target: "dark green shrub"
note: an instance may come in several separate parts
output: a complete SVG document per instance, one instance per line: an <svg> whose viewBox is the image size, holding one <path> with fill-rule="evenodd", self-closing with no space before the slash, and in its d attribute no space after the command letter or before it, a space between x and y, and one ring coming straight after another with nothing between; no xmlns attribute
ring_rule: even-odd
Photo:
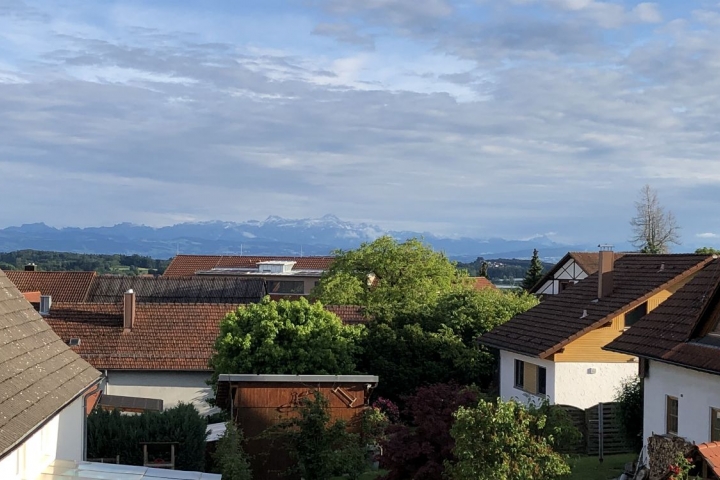
<svg viewBox="0 0 720 480"><path fill-rule="evenodd" d="M95 410L87 418L87 449L89 458L108 458L120 455L121 463L131 465L143 465L143 449L139 442L178 442L176 449L176 470L204 471L207 422L191 404L180 404L176 407L160 412L148 412L137 415L123 415L118 411Z"/></svg>
<svg viewBox="0 0 720 480"><path fill-rule="evenodd" d="M217 467L217 473L221 473L223 480L252 480L252 473L247 456L243 450L242 445L244 440L242 432L231 422L226 423L226 430L223 436L219 439L215 453L213 455L213 460Z"/></svg>
<svg viewBox="0 0 720 480"><path fill-rule="evenodd" d="M641 451L643 444L643 386L642 379L636 376L625 380L619 389L615 397L617 426L624 435L629 447L633 447L635 451Z"/></svg>

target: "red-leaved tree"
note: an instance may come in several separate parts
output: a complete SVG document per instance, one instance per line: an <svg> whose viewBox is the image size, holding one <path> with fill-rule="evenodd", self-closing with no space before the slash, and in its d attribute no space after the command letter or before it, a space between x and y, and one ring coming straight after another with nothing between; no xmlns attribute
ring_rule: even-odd
<svg viewBox="0 0 720 480"><path fill-rule="evenodd" d="M419 388L414 395L405 397L404 416L411 421L410 425L391 425L388 429L388 438L382 446L383 452L380 462L381 467L389 471L382 480L439 480L443 478L445 460L453 460L454 441L449 432L453 422L453 413L461 406L476 405L478 398L477 390L451 383L433 385Z"/></svg>

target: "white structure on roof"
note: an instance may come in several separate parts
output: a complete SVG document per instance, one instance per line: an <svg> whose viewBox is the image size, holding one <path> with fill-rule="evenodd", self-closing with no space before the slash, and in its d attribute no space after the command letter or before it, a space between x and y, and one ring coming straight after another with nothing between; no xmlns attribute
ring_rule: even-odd
<svg viewBox="0 0 720 480"><path fill-rule="evenodd" d="M172 470L159 468L99 463L67 461L56 461L43 470L42 476L36 480L92 480L96 479L113 480L221 480L221 474ZM28 477L21 480L35 480L37 477Z"/></svg>

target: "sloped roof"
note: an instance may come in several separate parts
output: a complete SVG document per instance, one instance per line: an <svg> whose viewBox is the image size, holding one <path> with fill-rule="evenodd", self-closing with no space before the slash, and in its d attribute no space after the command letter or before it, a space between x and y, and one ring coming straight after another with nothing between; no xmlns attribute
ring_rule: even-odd
<svg viewBox="0 0 720 480"><path fill-rule="evenodd" d="M470 277L473 283L472 284L475 290L481 290L487 288L495 289L497 288L490 280L485 277Z"/></svg>
<svg viewBox="0 0 720 480"><path fill-rule="evenodd" d="M210 255L176 255L166 269L163 275L168 277L187 276L193 275L198 271L216 268L255 268L258 262L269 261L294 261L293 270L328 270L334 259L332 256L311 256L303 257L281 256L250 256L230 255L226 256Z"/></svg>
<svg viewBox="0 0 720 480"><path fill-rule="evenodd" d="M713 328L720 314L720 260L714 260L685 285L668 299L604 348L611 351L620 352L675 364L686 367L720 374L720 352L717 347L703 343L704 329Z"/></svg>
<svg viewBox="0 0 720 480"><path fill-rule="evenodd" d="M365 313L365 308L361 306L351 305L326 305L324 309L335 314L346 324L363 324L368 322L369 318Z"/></svg>
<svg viewBox="0 0 720 480"><path fill-rule="evenodd" d="M537 290L549 280L553 278L558 271L571 259L588 275L590 275L597 272L599 267L599 252L568 252L565 256L550 269L533 287L530 291L530 293L537 293ZM614 257L615 261L622 257L625 253L615 253Z"/></svg>
<svg viewBox="0 0 720 480"><path fill-rule="evenodd" d="M4 273L0 270L0 433L0 458L33 432L44 422L83 392L100 378L100 373L71 350L50 328Z"/></svg>
<svg viewBox="0 0 720 480"><path fill-rule="evenodd" d="M12 283L22 292L34 292L39 291L43 295L51 295L53 301L68 302L79 302L84 301L95 276L96 272L78 272L74 271L58 272L20 271L7 271L6 274Z"/></svg>
<svg viewBox="0 0 720 480"><path fill-rule="evenodd" d="M65 341L75 338L80 339L80 345L71 348L98 369L202 371L210 371L208 363L213 351L213 345L219 333L219 324L226 314L240 306L226 303L222 304L136 303L136 317L132 328L128 333L123 330L123 308L121 304L85 303L53 303L50 313L45 319L55 332Z"/></svg>
<svg viewBox="0 0 720 480"><path fill-rule="evenodd" d="M697 446L698 451L703 458L705 460L709 467L716 476L720 476L720 442L707 442L709 443L704 443Z"/></svg>
<svg viewBox="0 0 720 480"><path fill-rule="evenodd" d="M257 302L266 294L263 279L250 279L228 276L219 277L209 276L174 277L140 277L103 275L95 278L87 295L87 301L93 303L115 303L121 301L125 292L132 288L136 295L136 302L141 303L225 303L236 304Z"/></svg>
<svg viewBox="0 0 720 480"><path fill-rule="evenodd" d="M605 323L613 317L638 305L655 293L675 283L700 269L711 260L712 256L688 254L666 255L626 254L615 262L613 275L614 289L610 295L597 300L598 272L580 281L574 286L556 295L548 295L543 302L524 313L518 315L479 338L479 342L487 346L543 358L551 355L568 343Z"/></svg>

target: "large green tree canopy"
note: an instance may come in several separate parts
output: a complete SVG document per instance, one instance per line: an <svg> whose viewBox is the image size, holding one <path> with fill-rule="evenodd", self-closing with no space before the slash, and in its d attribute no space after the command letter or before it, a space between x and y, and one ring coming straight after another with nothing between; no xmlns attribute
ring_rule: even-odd
<svg viewBox="0 0 720 480"><path fill-rule="evenodd" d="M325 310L321 303L310 304L305 298L294 301L281 300L276 302L267 297L259 303L243 306L227 314L221 323L219 336L215 344L215 351L210 363L214 371L213 382L222 373L287 374L330 374L335 375L355 373L355 358L358 353L358 341L364 330L362 326L345 326L336 315Z"/></svg>
<svg viewBox="0 0 720 480"><path fill-rule="evenodd" d="M458 270L444 254L435 251L417 239L411 239L401 243L388 236L383 236L370 243L363 243L358 249L346 251L337 251L335 260L313 291L314 298L326 304L348 304L365 306L371 314L382 313L417 312L434 303L441 295L462 287L466 282L467 274Z"/></svg>

